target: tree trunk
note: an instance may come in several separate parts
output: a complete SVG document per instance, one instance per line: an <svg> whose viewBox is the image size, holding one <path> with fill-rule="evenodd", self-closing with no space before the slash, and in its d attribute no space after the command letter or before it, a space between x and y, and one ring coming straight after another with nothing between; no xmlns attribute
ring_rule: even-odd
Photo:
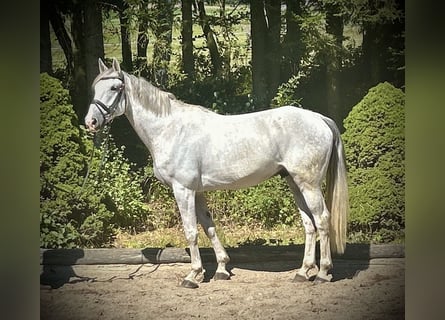
<svg viewBox="0 0 445 320"><path fill-rule="evenodd" d="M268 104L273 99L276 94L278 87L280 84L280 75L281 53L280 35L281 25L281 0L266 0L265 4L268 26L266 50L267 50L266 57L266 64L268 68L268 83L267 98Z"/></svg>
<svg viewBox="0 0 445 320"><path fill-rule="evenodd" d="M381 43L381 34L383 31L381 27L373 23L365 24L363 35L362 49L363 51L363 59L365 70L367 76L364 80L369 88L375 85L380 82L381 77L380 75L382 50L386 50L386 48L382 48Z"/></svg>
<svg viewBox="0 0 445 320"><path fill-rule="evenodd" d="M267 82L266 77L269 69L266 64L266 44L267 24L264 12L264 2L261 0L251 0L251 28L252 50L252 74L253 96L255 109L266 109L269 105L267 90Z"/></svg>
<svg viewBox="0 0 445 320"><path fill-rule="evenodd" d="M254 102L257 109L266 109L270 106L270 102L276 93L280 82L281 47L280 42L281 14L281 1L277 0L251 0L251 27L252 49L252 78Z"/></svg>
<svg viewBox="0 0 445 320"><path fill-rule="evenodd" d="M122 57L122 63L121 65L125 71L131 72L133 63L132 60L131 39L130 32L128 28L129 22L128 18L125 13L125 10L128 6L127 2L122 1L121 5L119 9L119 16L121 32Z"/></svg>
<svg viewBox="0 0 445 320"><path fill-rule="evenodd" d="M340 51L342 47L343 35L343 29L344 25L342 16L340 14L340 10L338 6L334 4L327 5L326 24L326 32L333 36L335 45L331 53L327 54L326 69L326 95L327 99L326 103L328 116L332 118L337 124L339 128L343 128L343 117L341 105L341 85L340 81L341 59Z"/></svg>
<svg viewBox="0 0 445 320"><path fill-rule="evenodd" d="M86 73L87 86L89 87L99 72L98 69L98 57L104 58L103 28L102 27L102 10L99 4L99 0L88 0L85 5L85 18L84 22L85 38L85 51Z"/></svg>
<svg viewBox="0 0 445 320"><path fill-rule="evenodd" d="M52 74L52 55L51 51L50 28L50 23L48 9L48 1L41 1L40 4L40 73L45 73Z"/></svg>
<svg viewBox="0 0 445 320"><path fill-rule="evenodd" d="M97 0L93 1L78 1L74 2L72 27L72 33L75 46L74 53L74 76L71 94L75 111L80 119L84 118L90 99L90 87L94 79L98 73L98 58L104 56L101 9L98 4Z"/></svg>
<svg viewBox="0 0 445 320"><path fill-rule="evenodd" d="M83 113L88 101L86 81L86 68L85 59L83 53L83 41L84 37L83 30L83 11L80 3L76 2L73 8L72 25L72 34L74 46L73 49L73 59L75 67L73 71L73 77L70 94L72 98L73 106L79 119L82 119Z"/></svg>
<svg viewBox="0 0 445 320"><path fill-rule="evenodd" d="M49 19L55 34L60 45L64 53L67 64L66 69L69 77L73 74L74 66L74 57L73 48L72 44L71 39L66 29L64 24L64 20L60 11L56 6L54 2L49 1L48 14L49 12Z"/></svg>
<svg viewBox="0 0 445 320"><path fill-rule="evenodd" d="M192 0L182 0L181 8L182 14L182 27L181 31L182 41L182 62L183 70L187 75L189 79L193 79L194 75L194 68L193 45L193 38L192 29L193 25L192 16Z"/></svg>
<svg viewBox="0 0 445 320"><path fill-rule="evenodd" d="M302 32L297 18L302 15L302 8L301 4L302 0L286 0L286 11L285 15L286 23L286 31L283 42L282 49L284 60L281 69L281 82L287 82L292 75L298 75L303 50L304 51L302 39Z"/></svg>
<svg viewBox="0 0 445 320"><path fill-rule="evenodd" d="M207 46L209 49L213 70L213 74L216 75L220 72L222 64L221 56L218 48L218 44L216 36L211 27L209 23L208 18L206 14L204 3L203 1L198 1L199 20L205 37L206 38Z"/></svg>

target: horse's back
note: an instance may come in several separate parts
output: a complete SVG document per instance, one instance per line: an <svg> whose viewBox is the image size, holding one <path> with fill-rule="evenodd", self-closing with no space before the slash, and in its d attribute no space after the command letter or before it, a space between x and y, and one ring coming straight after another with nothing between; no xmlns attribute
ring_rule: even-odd
<svg viewBox="0 0 445 320"><path fill-rule="evenodd" d="M206 115L205 123L199 124L200 130L196 128L195 134L200 134L205 153L213 152L218 158L227 155L229 161L246 158L264 158L268 161L283 162L289 157L309 158L314 157L319 157L324 153L329 152L331 148L333 135L331 130L321 114L309 110L291 106L283 106L283 107L245 114L225 116L217 115L213 117Z"/></svg>
<svg viewBox="0 0 445 320"><path fill-rule="evenodd" d="M312 171L324 167L324 163L319 163L319 160L328 158L331 147L332 135L328 127L319 114L304 109L288 106L248 114L231 116L218 116L203 126L206 130L201 141L200 153L202 157L199 161L203 175L210 184L232 184L236 188L255 184L283 170L283 168L290 173L299 174L307 170Z"/></svg>

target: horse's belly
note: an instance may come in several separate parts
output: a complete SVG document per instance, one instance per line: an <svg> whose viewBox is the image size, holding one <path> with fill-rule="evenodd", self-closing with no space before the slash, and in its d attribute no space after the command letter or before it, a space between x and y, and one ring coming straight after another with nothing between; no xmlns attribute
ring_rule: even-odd
<svg viewBox="0 0 445 320"><path fill-rule="evenodd" d="M254 186L260 183L278 173L282 168L277 164L271 164L267 166L248 166L240 167L236 165L229 165L223 170L213 170L202 175L202 186L204 191L220 189L239 189Z"/></svg>

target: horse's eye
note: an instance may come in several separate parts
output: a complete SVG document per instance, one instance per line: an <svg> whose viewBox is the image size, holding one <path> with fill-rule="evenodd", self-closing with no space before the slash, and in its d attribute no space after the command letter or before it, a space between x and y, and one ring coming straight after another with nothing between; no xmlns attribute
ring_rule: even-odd
<svg viewBox="0 0 445 320"><path fill-rule="evenodd" d="M119 89L119 85L113 85L111 88L112 91L118 91Z"/></svg>

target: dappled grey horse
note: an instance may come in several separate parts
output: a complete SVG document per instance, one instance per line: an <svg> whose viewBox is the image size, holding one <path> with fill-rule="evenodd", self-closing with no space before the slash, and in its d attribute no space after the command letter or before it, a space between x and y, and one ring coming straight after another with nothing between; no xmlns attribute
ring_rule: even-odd
<svg viewBox="0 0 445 320"><path fill-rule="evenodd" d="M236 189L255 185L277 174L285 176L299 208L305 229L305 246L303 262L295 277L295 281L313 280L318 282L331 281L332 275L327 273L332 267L331 251L340 254L344 252L346 241L346 221L349 208L346 171L343 147L338 128L332 120L317 113L300 108L289 106L241 115L219 115L200 106L188 104L178 100L171 94L157 88L144 79L123 72L115 58L110 69L99 59L99 74L92 84L94 96L85 119L85 124L90 131L98 131L115 117L125 114L131 124L152 155L154 172L158 179L172 188L181 216L186 239L190 247L191 271L182 282L183 287L196 288L204 272L197 243L197 222L201 224L214 249L218 265L214 278L218 280L229 279L230 275L226 268L229 258L215 231L215 225L207 208L204 191L220 189ZM320 240L320 268L317 267L315 251L317 232ZM326 202L321 188L326 176Z"/></svg>

